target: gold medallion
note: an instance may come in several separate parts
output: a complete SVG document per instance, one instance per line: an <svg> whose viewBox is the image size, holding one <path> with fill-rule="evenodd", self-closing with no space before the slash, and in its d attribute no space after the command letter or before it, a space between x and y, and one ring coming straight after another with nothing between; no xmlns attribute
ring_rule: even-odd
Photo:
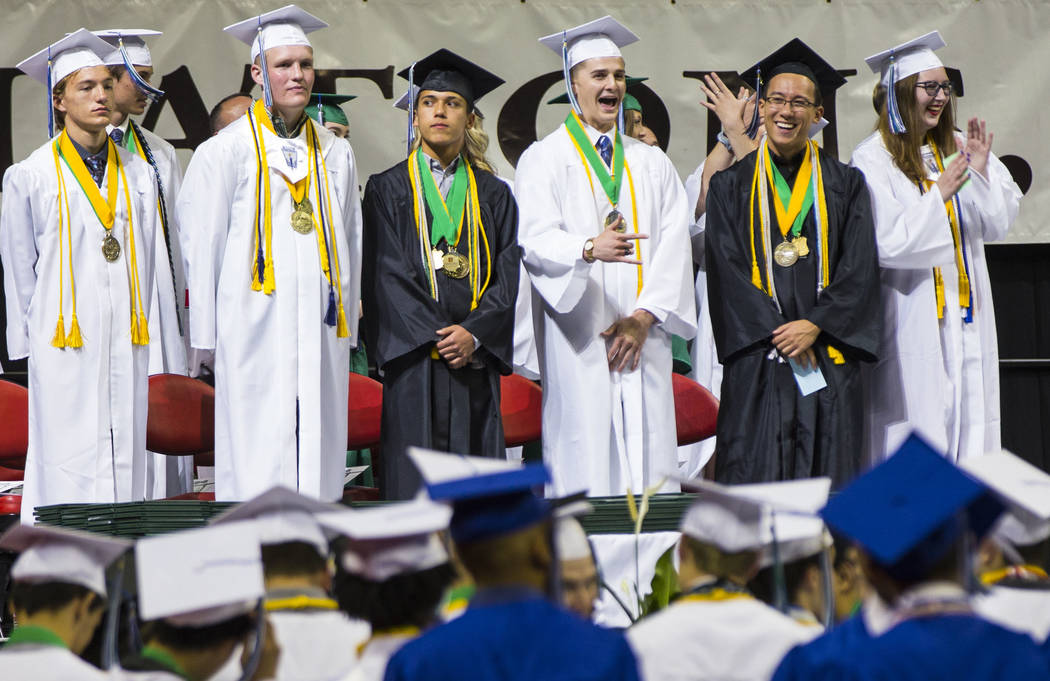
<svg viewBox="0 0 1050 681"><path fill-rule="evenodd" d="M119 259L121 251L121 247L119 243L111 234L107 234L102 242L101 250L103 255L107 262L114 262Z"/></svg>
<svg viewBox="0 0 1050 681"><path fill-rule="evenodd" d="M607 229L619 220L621 219L622 215L618 210L614 209L605 217L604 226ZM622 233L626 231L626 224L622 221L620 225L615 231Z"/></svg>
<svg viewBox="0 0 1050 681"><path fill-rule="evenodd" d="M777 264L783 267L791 267L799 260L799 252L795 244L790 241L785 240L776 247L774 251L774 259Z"/></svg>
<svg viewBox="0 0 1050 681"><path fill-rule="evenodd" d="M807 257L810 251L807 242L807 237L799 236L792 240L792 242L798 252L799 257Z"/></svg>
<svg viewBox="0 0 1050 681"><path fill-rule="evenodd" d="M301 202L293 202L294 210L291 216L291 226L297 232L305 235L314 232L313 211L312 203L306 195Z"/></svg>
<svg viewBox="0 0 1050 681"><path fill-rule="evenodd" d="M454 250L451 250L443 256L443 266L442 270L450 277L456 279L461 279L467 276L469 269L469 261L464 255L460 254Z"/></svg>

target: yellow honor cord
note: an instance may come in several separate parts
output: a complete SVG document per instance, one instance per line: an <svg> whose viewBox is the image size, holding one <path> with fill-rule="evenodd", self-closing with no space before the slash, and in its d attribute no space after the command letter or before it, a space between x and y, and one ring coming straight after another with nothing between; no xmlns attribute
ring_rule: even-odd
<svg viewBox="0 0 1050 681"><path fill-rule="evenodd" d="M777 217L778 226L783 237L786 238L800 212L812 178L812 168L811 153L806 153L799 169L790 195L788 208L784 209L773 175L773 164L769 154L768 147L763 147L767 162L766 167L766 176L774 196L773 202Z"/></svg>
<svg viewBox="0 0 1050 681"><path fill-rule="evenodd" d="M409 155L407 162L409 177L413 195L413 213L417 229L417 234L421 248L421 253L424 269L427 275L430 294L433 299L437 300L437 289L436 276L431 258L431 250L429 246L429 235L425 233L427 226L420 209L422 197L417 168L418 164L416 154L421 153L418 148Z"/></svg>
<svg viewBox="0 0 1050 681"><path fill-rule="evenodd" d="M292 597L278 599L266 600L264 604L264 609L268 612L280 611L313 609L318 610L334 610L338 609L338 604L332 598L321 598L304 595L299 595Z"/></svg>
<svg viewBox="0 0 1050 681"><path fill-rule="evenodd" d="M752 261L752 284L761 290L765 291L762 282L760 270L757 259L754 231L755 199L757 191L760 174L760 165L756 156L755 169L752 180L750 192L749 209L749 223L750 245ZM763 240L763 255L765 260L765 245Z"/></svg>
<svg viewBox="0 0 1050 681"><path fill-rule="evenodd" d="M342 338L349 336L348 325L343 300L341 281L341 270L336 239L336 232L333 220L331 219L333 206L331 202L327 167L324 155L320 153L316 134L311 120L310 134L314 143L318 148L315 152L319 157L324 173L325 201L329 217L328 222L331 248L335 269L335 277L333 281L329 270L328 274L330 283L336 288L338 309L337 314L337 337ZM316 180L316 193L320 198L320 180Z"/></svg>
<svg viewBox="0 0 1050 681"><path fill-rule="evenodd" d="M708 592L700 594L691 594L682 597L675 602L719 602L732 600L749 599L754 599L750 594L725 590L721 588L716 588Z"/></svg>
<svg viewBox="0 0 1050 681"><path fill-rule="evenodd" d="M275 275L273 265L272 242L272 217L270 179L265 144L261 128L256 127L255 136L257 143L257 157L258 171L257 178L261 175L263 187L264 253L264 273L258 272L258 229L254 230L252 257L252 288L257 291L261 290L267 295L272 294L275 288ZM252 109L255 118L273 132L269 118L262 100L257 100ZM256 226L258 223L258 214L260 199L257 180L255 197L256 213Z"/></svg>
<svg viewBox="0 0 1050 681"><path fill-rule="evenodd" d="M961 226L953 198L944 203L948 217L954 245L958 275L959 307L965 309L970 307L971 285L966 269L963 250ZM935 291L938 314L938 319L944 319L945 297L943 278L940 268L934 268ZM944 167L940 152L934 141L930 138L929 142L938 171L943 173ZM936 184L926 179L925 186L928 191Z"/></svg>
<svg viewBox="0 0 1050 681"><path fill-rule="evenodd" d="M638 235L638 218L635 192L632 174L627 161L626 152L624 150L624 168L628 183L632 208L633 227L634 233ZM586 156L573 135L569 134L569 138L580 157L582 165L586 172L592 195L594 195L593 177ZM637 294L640 295L643 284L643 265L637 265ZM642 249L640 240L635 240L636 246L637 259L641 260ZM615 177L611 170L610 175Z"/></svg>
<svg viewBox="0 0 1050 681"><path fill-rule="evenodd" d="M121 177L122 185L125 196L125 201L128 220L130 279L132 283L132 310L131 333L132 343L138 345L148 345L149 341L148 320L143 307L141 285L137 261L137 254L132 215L132 205L125 172L121 171ZM117 154L115 144L110 153ZM121 170L124 167L120 164Z"/></svg>

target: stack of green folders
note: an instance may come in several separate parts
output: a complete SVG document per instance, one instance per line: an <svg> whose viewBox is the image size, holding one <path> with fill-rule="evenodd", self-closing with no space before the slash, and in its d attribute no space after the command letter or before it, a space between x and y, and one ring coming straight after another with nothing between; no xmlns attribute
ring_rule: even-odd
<svg viewBox="0 0 1050 681"><path fill-rule="evenodd" d="M202 527L214 516L231 507L233 503L187 500L162 500L125 503L67 504L40 507L35 510L36 520L42 524L94 532L129 538L134 538Z"/></svg>

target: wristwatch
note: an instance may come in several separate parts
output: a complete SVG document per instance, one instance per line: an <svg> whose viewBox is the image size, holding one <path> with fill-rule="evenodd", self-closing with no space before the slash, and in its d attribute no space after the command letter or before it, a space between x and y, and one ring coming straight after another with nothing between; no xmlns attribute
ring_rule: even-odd
<svg viewBox="0 0 1050 681"><path fill-rule="evenodd" d="M727 135L723 129L716 136L718 142L721 143L732 155L734 152L731 143Z"/></svg>
<svg viewBox="0 0 1050 681"><path fill-rule="evenodd" d="M589 239L585 241L583 253L584 260L589 263L593 263L595 259L593 252L594 247L594 243L593 239Z"/></svg>

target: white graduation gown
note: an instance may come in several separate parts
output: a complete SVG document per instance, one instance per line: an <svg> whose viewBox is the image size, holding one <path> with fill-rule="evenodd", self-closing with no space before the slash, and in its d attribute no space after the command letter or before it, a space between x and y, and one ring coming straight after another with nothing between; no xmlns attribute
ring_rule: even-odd
<svg viewBox="0 0 1050 681"><path fill-rule="evenodd" d="M382 635L371 638L365 644L358 658L357 664L349 674L343 677L343 681L383 681L387 664L391 657L408 642L415 638L419 634L400 634L398 635Z"/></svg>
<svg viewBox="0 0 1050 681"><path fill-rule="evenodd" d="M369 625L359 620L351 620L343 611L315 612L278 611L269 613L269 617L280 651L275 681L334 681L346 677L357 664L357 646L368 638L370 631Z"/></svg>
<svg viewBox="0 0 1050 681"><path fill-rule="evenodd" d="M199 146L188 167L178 199L178 218L184 229L182 243L190 295L190 329L192 346L204 350L215 349L216 397L215 469L217 500L245 500L279 484L330 502L341 497L346 449L349 351L357 336L360 265L361 217L356 164L350 145L308 120L317 132L327 170L340 273L340 285L350 338L336 338L337 329L323 323L328 303L328 283L321 269L317 235L301 235L291 228L292 199L283 177L294 183L307 175L305 128L295 140L282 140L264 128L272 206L272 246L276 288L271 296L251 288L256 180L256 154L249 120L246 115ZM290 167L284 156L295 147L295 168ZM320 209L310 188L315 211Z"/></svg>
<svg viewBox="0 0 1050 681"><path fill-rule="evenodd" d="M150 344L148 371L150 375L165 373L187 375L187 351L189 335L186 331L185 298L185 280L175 203L181 183L181 171L174 147L153 132L138 126L157 164L165 203L171 253L171 265L159 215L159 201L157 205L158 217L155 239L155 282L151 305L152 313L149 320ZM191 491L193 477L193 457L173 457L147 452L146 469L146 499L162 499ZM128 139L130 124L127 118L122 126L117 126L124 134L124 141ZM175 283L171 282L173 267Z"/></svg>
<svg viewBox="0 0 1050 681"><path fill-rule="evenodd" d="M543 458L552 471L554 494L563 494L585 488L593 495L623 494L628 488L638 493L677 470L677 442L673 407L671 334L692 338L696 329L685 193L670 161L660 149L624 137L625 159L633 177L639 232L650 236L639 241L644 285L638 293L638 266L620 263L586 262L583 258L584 242L602 232L603 219L613 209L595 177L593 192L587 172L564 126L527 148L517 167L515 193L519 207L519 237L524 261L536 292L537 342L543 381ZM608 367L606 340L599 335L616 320L643 307L657 318L643 347L639 368L618 373ZM627 231L634 231L630 183L623 179L619 209L628 224ZM674 483L665 483L662 491L676 491ZM588 134L596 141L598 133L588 127Z"/></svg>
<svg viewBox="0 0 1050 681"><path fill-rule="evenodd" d="M66 648L52 645L26 643L0 649L0 676L6 681L104 681L113 677L83 660Z"/></svg>
<svg viewBox="0 0 1050 681"><path fill-rule="evenodd" d="M992 586L987 592L975 596L973 603L976 613L985 619L1012 630L1030 635L1036 643L1043 643L1050 635L1050 590Z"/></svg>
<svg viewBox="0 0 1050 681"><path fill-rule="evenodd" d="M697 308L697 330L691 350L692 372L688 375L719 399L723 369L718 360L709 311L705 257L706 213L695 219L695 207L700 194L705 160L685 181L687 204L694 216L689 228L693 262L699 266L695 279L694 295ZM711 437L706 440L679 448L679 467L684 478L696 478L715 453L716 437Z"/></svg>
<svg viewBox="0 0 1050 681"><path fill-rule="evenodd" d="M924 194L898 170L877 131L855 148L851 163L865 174L871 196L879 255L884 322L878 362L868 371L866 424L870 464L882 461L892 453L914 427L953 460L1000 449L1000 412L997 341L993 305L983 243L1004 239L1016 216L1021 194L1004 165L993 154L989 158L986 178L972 171L970 183L959 192L965 248L970 268L973 323L964 323L958 304L958 273L948 214L936 188ZM943 320L938 320L933 273L933 266L942 268L946 308ZM930 171L929 180L936 180L940 174Z"/></svg>
<svg viewBox="0 0 1050 681"><path fill-rule="evenodd" d="M60 271L58 185L50 141L7 170L3 184L3 204L0 213L0 256L3 260L7 319L8 356L12 359L29 358L29 438L22 506L22 522L32 523L34 507L63 503L142 501L145 495L145 443L148 347L131 344L131 301L128 222L124 187L118 184L117 208L112 234L122 247L119 259L108 263L100 251L105 231L69 168L60 160L71 219L72 255L78 317L84 344L80 349L52 347L59 310ZM135 244L143 308L148 318L153 291L154 241L156 226L156 196L152 168L129 152L118 148L131 194ZM66 332L72 322L68 261L63 285Z"/></svg>
<svg viewBox="0 0 1050 681"><path fill-rule="evenodd" d="M769 681L784 655L794 646L808 642L822 632L820 628L801 624L763 603L750 597L720 601L680 601L634 625L627 632L628 640L638 659L642 679L649 681Z"/></svg>

